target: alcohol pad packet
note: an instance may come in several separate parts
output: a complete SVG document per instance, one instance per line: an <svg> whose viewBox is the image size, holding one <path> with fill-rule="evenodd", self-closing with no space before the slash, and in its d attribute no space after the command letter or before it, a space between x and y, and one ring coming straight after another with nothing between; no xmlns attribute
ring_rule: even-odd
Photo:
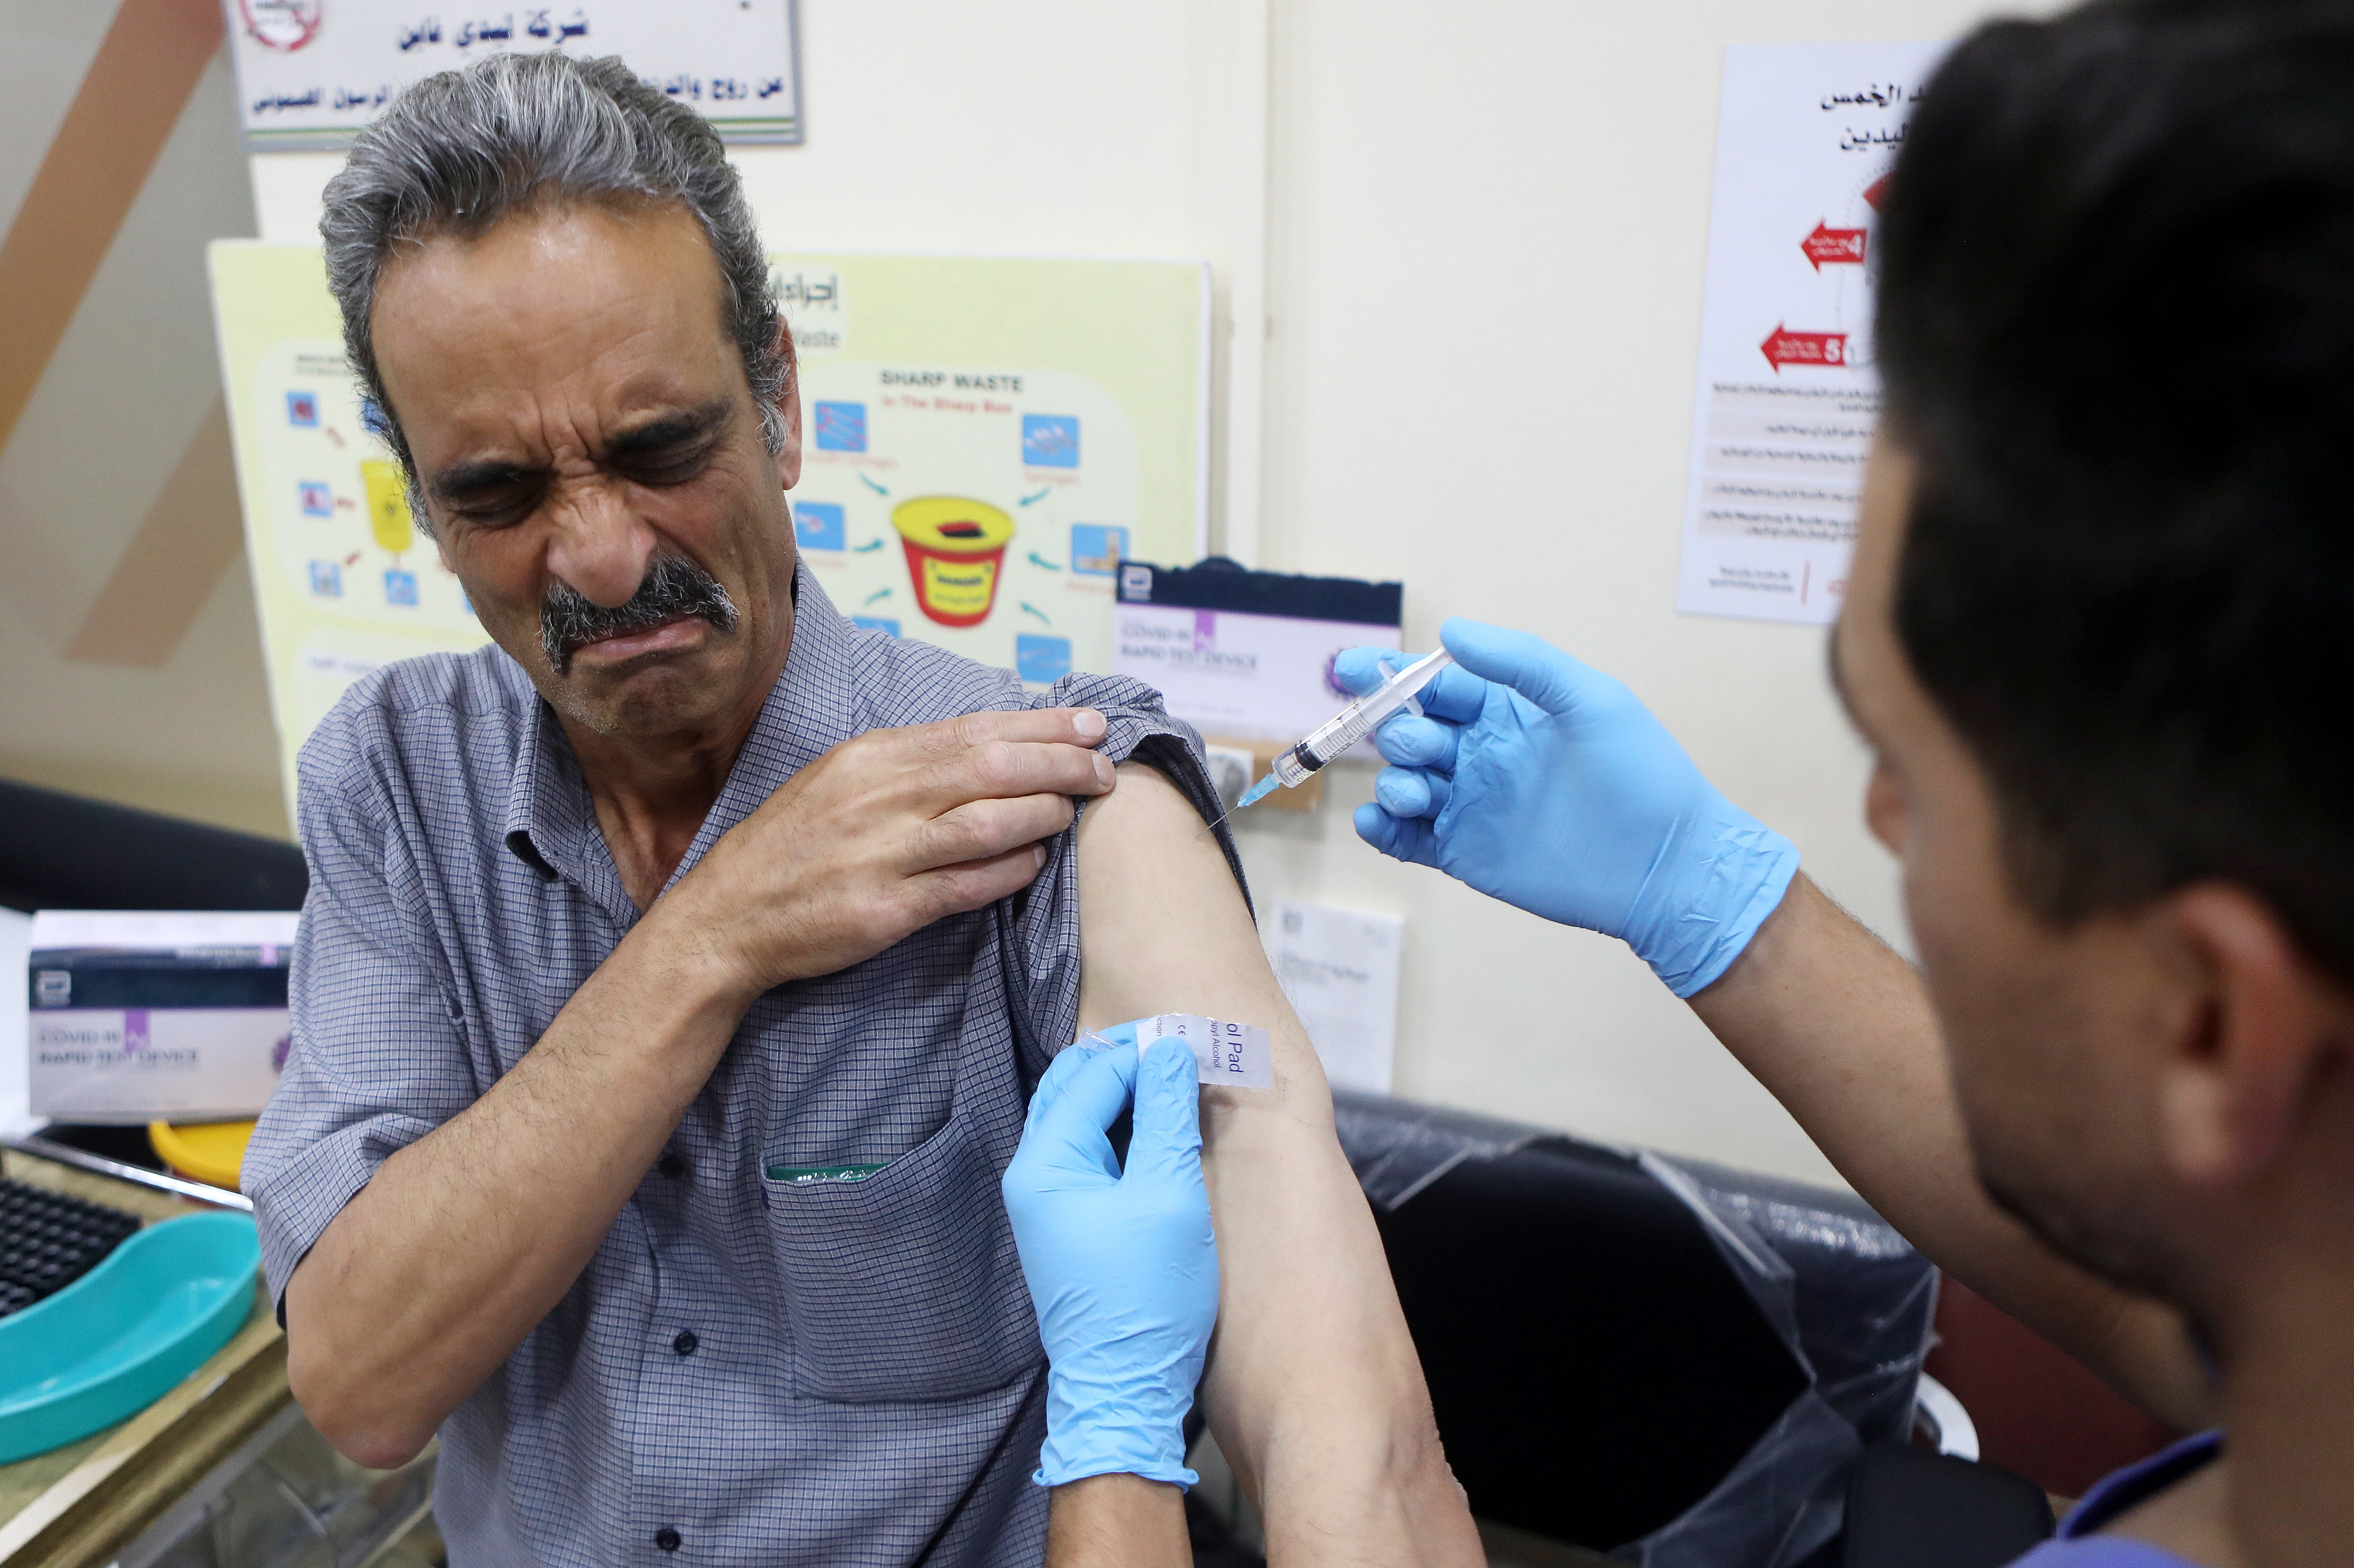
<svg viewBox="0 0 2354 1568"><path fill-rule="evenodd" d="M1199 1083L1253 1088L1272 1088L1271 1054L1267 1031L1256 1026L1216 1020L1199 1015L1172 1013L1154 1016L1115 1026L1108 1033L1117 1035L1131 1030L1140 1056L1157 1040L1173 1035L1184 1039L1195 1056ZM1107 1033L1090 1032L1082 1042L1097 1048L1114 1048L1126 1041L1107 1037Z"/></svg>

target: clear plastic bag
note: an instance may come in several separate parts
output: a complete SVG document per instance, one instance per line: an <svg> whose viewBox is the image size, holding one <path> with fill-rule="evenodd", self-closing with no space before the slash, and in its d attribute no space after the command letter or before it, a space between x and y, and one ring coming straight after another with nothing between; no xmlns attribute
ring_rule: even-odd
<svg viewBox="0 0 2354 1568"><path fill-rule="evenodd" d="M1790 1568L1839 1532L1848 1473L1866 1445L1906 1435L1935 1310L1937 1272L1861 1200L1840 1193L1641 1151L1641 1167L1694 1213L1726 1263L1810 1382L1712 1491L1683 1514L1622 1552L1649 1568Z"/></svg>
<svg viewBox="0 0 2354 1568"><path fill-rule="evenodd" d="M1465 1160L1507 1154L1547 1134L1539 1129L1473 1113L1422 1105L1382 1096L1335 1091L1335 1118L1340 1141L1370 1202L1392 1212Z"/></svg>

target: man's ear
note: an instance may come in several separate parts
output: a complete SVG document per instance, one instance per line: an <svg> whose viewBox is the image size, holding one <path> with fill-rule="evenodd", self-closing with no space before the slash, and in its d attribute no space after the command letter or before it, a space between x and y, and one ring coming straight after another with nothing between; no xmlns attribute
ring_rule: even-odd
<svg viewBox="0 0 2354 1568"><path fill-rule="evenodd" d="M802 437L797 350L785 318L780 313L776 321L773 347L780 355L785 372L784 385L776 408L784 440L783 445L775 456L783 489L790 490L798 482L801 464Z"/></svg>
<svg viewBox="0 0 2354 1568"><path fill-rule="evenodd" d="M2260 1177L2288 1144L2309 1109L2310 1092L2335 1053L2354 1034L2354 1008L2341 988L2314 967L2273 908L2238 885L2202 882L2168 895L2150 913L2156 936L2177 959L2180 982L2192 990L2186 1007L2168 1010L2178 1031L2161 1063L2157 1105L2162 1156L2179 1177L2193 1186L2237 1186Z"/></svg>

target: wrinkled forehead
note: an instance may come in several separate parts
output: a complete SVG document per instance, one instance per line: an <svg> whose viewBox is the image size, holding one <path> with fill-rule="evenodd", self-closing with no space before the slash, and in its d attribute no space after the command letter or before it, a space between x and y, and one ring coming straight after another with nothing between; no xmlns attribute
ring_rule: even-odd
<svg viewBox="0 0 2354 1568"><path fill-rule="evenodd" d="M725 281L700 224L676 204L548 201L515 210L479 232L431 231L399 247L379 281L370 323L372 343L389 396L405 428L489 396L559 391L576 400L588 390L675 382L677 394L704 399L741 380L728 326Z"/></svg>

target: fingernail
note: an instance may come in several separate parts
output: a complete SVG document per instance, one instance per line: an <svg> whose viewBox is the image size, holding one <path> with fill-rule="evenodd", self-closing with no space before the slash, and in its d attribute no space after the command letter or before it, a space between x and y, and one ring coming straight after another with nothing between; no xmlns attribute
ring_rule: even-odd
<svg viewBox="0 0 2354 1568"><path fill-rule="evenodd" d="M1045 858L1045 851L1043 845L1034 844L1032 850L1034 860L1034 870L1043 868Z"/></svg>
<svg viewBox="0 0 2354 1568"><path fill-rule="evenodd" d="M1091 709L1080 709L1076 712L1073 720L1075 729L1082 740L1092 741L1100 738L1107 733L1108 722L1100 712Z"/></svg>
<svg viewBox="0 0 2354 1568"><path fill-rule="evenodd" d="M1094 757L1094 767L1098 781L1108 789L1114 784L1116 776L1113 764L1107 758L1098 754Z"/></svg>

